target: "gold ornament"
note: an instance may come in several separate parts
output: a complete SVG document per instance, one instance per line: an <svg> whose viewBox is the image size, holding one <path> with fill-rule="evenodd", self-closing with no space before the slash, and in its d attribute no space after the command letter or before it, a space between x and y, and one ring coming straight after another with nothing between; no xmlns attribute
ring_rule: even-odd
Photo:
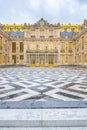
<svg viewBox="0 0 87 130"><path fill-rule="evenodd" d="M64 28L62 28L61 27L60 32L64 32Z"/></svg>
<svg viewBox="0 0 87 130"><path fill-rule="evenodd" d="M69 32L73 31L69 28L65 31Z"/></svg>

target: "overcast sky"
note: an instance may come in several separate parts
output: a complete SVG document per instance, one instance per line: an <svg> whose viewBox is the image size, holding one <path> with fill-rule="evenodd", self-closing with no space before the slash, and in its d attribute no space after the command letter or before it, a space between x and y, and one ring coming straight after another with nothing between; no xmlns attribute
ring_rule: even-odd
<svg viewBox="0 0 87 130"><path fill-rule="evenodd" d="M0 23L6 23L10 24L15 23L26 23L24 22L30 23L34 23L39 20L39 19L43 17L45 19L50 23L53 23L58 22L66 24L67 23L75 23L79 24L83 22L84 18L86 19L87 17L87 0L0 0Z"/></svg>

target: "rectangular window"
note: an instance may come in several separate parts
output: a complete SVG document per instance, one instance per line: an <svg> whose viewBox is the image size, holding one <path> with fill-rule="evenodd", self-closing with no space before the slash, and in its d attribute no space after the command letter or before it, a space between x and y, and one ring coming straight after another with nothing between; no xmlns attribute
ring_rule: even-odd
<svg viewBox="0 0 87 130"><path fill-rule="evenodd" d="M16 55L12 55L12 60L13 64L16 64Z"/></svg>
<svg viewBox="0 0 87 130"><path fill-rule="evenodd" d="M49 38L54 38L53 32L52 28L50 31L49 29Z"/></svg>
<svg viewBox="0 0 87 130"><path fill-rule="evenodd" d="M65 51L65 43L63 41L61 44L61 53L64 53Z"/></svg>
<svg viewBox="0 0 87 130"><path fill-rule="evenodd" d="M31 30L31 35L35 35L35 30Z"/></svg>
<svg viewBox="0 0 87 130"><path fill-rule="evenodd" d="M53 30L49 30L49 36L53 36Z"/></svg>
<svg viewBox="0 0 87 130"><path fill-rule="evenodd" d="M20 42L20 53L23 53L23 42Z"/></svg>
<svg viewBox="0 0 87 130"><path fill-rule="evenodd" d="M72 53L73 49L73 45L72 42L69 42L68 47L69 52Z"/></svg>
<svg viewBox="0 0 87 130"><path fill-rule="evenodd" d="M12 53L15 53L16 51L16 42L12 42Z"/></svg>
<svg viewBox="0 0 87 130"><path fill-rule="evenodd" d="M31 38L35 38L35 30L33 28L30 33L31 37Z"/></svg>
<svg viewBox="0 0 87 130"><path fill-rule="evenodd" d="M23 55L20 55L20 60L23 60Z"/></svg>
<svg viewBox="0 0 87 130"><path fill-rule="evenodd" d="M40 31L40 38L44 38L44 30L42 28Z"/></svg>
<svg viewBox="0 0 87 130"><path fill-rule="evenodd" d="M43 36L44 34L44 30L42 30L44 29L40 30L40 35Z"/></svg>
<svg viewBox="0 0 87 130"><path fill-rule="evenodd" d="M2 48L2 37L0 35L0 51Z"/></svg>
<svg viewBox="0 0 87 130"><path fill-rule="evenodd" d="M82 51L84 48L84 37L82 37Z"/></svg>

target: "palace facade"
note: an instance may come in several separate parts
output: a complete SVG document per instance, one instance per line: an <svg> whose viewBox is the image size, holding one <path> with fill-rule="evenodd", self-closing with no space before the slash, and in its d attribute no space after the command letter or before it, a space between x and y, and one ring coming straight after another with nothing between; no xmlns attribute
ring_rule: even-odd
<svg viewBox="0 0 87 130"><path fill-rule="evenodd" d="M66 25L58 23L52 24L48 23L47 21L42 18L39 21L34 24L27 23L19 25L15 24L12 25L0 24L0 65L25 65L34 67L35 66L39 66L43 67L46 66L53 67L51 66L66 65L87 65L87 20L84 20L83 24L79 25L66 24Z"/></svg>

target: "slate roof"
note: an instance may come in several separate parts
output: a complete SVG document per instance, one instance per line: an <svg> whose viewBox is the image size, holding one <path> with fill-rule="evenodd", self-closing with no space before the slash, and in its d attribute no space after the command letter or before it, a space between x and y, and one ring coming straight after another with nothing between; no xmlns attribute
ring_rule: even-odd
<svg viewBox="0 0 87 130"><path fill-rule="evenodd" d="M29 26L26 24L24 24L24 28L28 28L41 27L41 28L44 27L42 28L46 27L50 27L48 28L53 27L60 28L60 23L57 23L57 25L51 24L47 22L47 21L42 18L34 24L30 26ZM17 29L17 31L15 31L11 28L9 32L6 32L9 36L14 37L24 37L24 32L21 32L20 28ZM64 32L60 32L60 37L65 38L66 37L71 38L76 34L78 34L74 32L74 28L71 29L71 32L67 32L67 30L68 29L64 28ZM3 26L0 25L0 30L3 30L4 32ZM84 28L84 26L81 26L81 30L85 29ZM41 24L42 21L42 26ZM44 25L43 23L44 21Z"/></svg>

